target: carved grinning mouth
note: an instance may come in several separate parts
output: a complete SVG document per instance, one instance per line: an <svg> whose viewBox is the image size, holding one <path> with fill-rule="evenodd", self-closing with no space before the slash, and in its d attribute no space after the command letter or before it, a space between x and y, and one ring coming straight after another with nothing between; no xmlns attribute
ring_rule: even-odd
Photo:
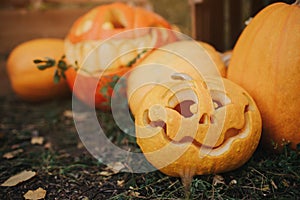
<svg viewBox="0 0 300 200"><path fill-rule="evenodd" d="M244 106L244 116L245 116L244 120L244 125L241 129L233 128L229 128L224 134L224 140L219 144L215 146L209 146L202 143L197 140L197 138L194 138L190 136L185 136L179 139L180 140L175 140L173 139L167 134L168 126L165 121L161 120L151 121L148 117L148 122L151 127L158 127L162 128L164 135L165 138L172 143L180 145L181 144L192 144L198 148L203 147L215 149L221 147L228 139L237 135L245 131L245 127L248 122L246 115L250 110L251 112L251 108L249 104L248 104ZM194 114L190 111L190 107L196 103L190 100L186 100L175 106L173 109L181 115L186 118L190 117ZM211 124L215 123L215 122L212 117L209 117L208 114L204 113L200 119L199 121L199 125L204 124ZM218 109L220 108L219 106Z"/></svg>

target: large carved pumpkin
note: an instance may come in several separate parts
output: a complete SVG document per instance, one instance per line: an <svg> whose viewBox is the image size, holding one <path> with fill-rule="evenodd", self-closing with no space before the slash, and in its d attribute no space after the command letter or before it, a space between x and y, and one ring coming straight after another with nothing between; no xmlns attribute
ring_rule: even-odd
<svg viewBox="0 0 300 200"><path fill-rule="evenodd" d="M168 22L158 15L154 13L138 7L132 7L122 3L113 3L96 7L75 21L66 38L65 45L66 59L76 68L78 66L79 70L70 69L67 73L67 79L75 95L80 99L89 104L93 103L93 99L95 98L96 107L108 110L110 97L111 96L115 79L121 76L141 57L146 55L145 51L151 52L151 49L175 40L175 36L170 31L171 27ZM102 76L102 80L97 84L97 80ZM74 80L78 77L77 83ZM89 94L93 93L94 97Z"/></svg>
<svg viewBox="0 0 300 200"><path fill-rule="evenodd" d="M190 40L184 40L182 41L178 41L161 47L157 49L135 67L130 73L127 86L127 92L128 100L131 111L134 115L139 106L140 102L147 92L156 84L162 84L170 81L171 74L175 72L188 74L196 80L200 77L219 76L225 76L225 68L224 64L216 50L209 44L202 42L197 42Z"/></svg>
<svg viewBox="0 0 300 200"><path fill-rule="evenodd" d="M228 78L245 88L255 100L261 113L263 121L263 128L262 143L264 147L269 147L277 149L281 149L284 144L291 143L291 147L295 149L297 144L300 143L300 93L299 89L300 83L300 5L298 0L295 4L290 5L283 3L276 3L267 7L257 14L241 34L234 48L228 71Z"/></svg>
<svg viewBox="0 0 300 200"><path fill-rule="evenodd" d="M210 79L205 82L200 80L196 82L190 77L185 74L175 74L172 75L173 80L163 85L156 85L148 92L140 104L135 116L136 132L137 142L143 152L150 163L167 175L181 177L185 186L188 186L190 181L194 175L199 175L215 173L220 173L233 170L243 165L251 156L255 150L259 142L261 133L261 120L259 112L253 100L245 90L227 79L217 78Z"/></svg>

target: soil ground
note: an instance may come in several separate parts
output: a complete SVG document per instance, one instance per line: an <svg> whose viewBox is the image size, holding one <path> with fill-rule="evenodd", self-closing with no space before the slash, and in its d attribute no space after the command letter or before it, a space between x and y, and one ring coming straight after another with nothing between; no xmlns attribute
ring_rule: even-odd
<svg viewBox="0 0 300 200"><path fill-rule="evenodd" d="M72 110L72 101L70 97L41 103L29 103L20 99L12 92L5 72L5 58L1 59L1 69L4 69L1 73L0 114L0 184L12 176L24 170L29 170L37 172L34 177L15 186L9 187L0 187L0 199L9 199L13 200L24 199L23 195L29 190L35 190L40 187L47 191L44 199L80 199L84 200L93 199L181 199L186 196L179 178L166 176L158 171L146 173L114 172L91 155L82 144L77 132L72 118L69 114ZM282 154L276 155L267 154L259 148L252 157L243 167L231 172L216 175L198 176L194 178L191 188L191 199L298 199L300 195L300 156L299 151L291 151L287 148ZM122 132L114 127L111 114L98 111L97 115L107 121L105 126L110 135L109 137L111 141L126 149L130 149L134 151L140 151L134 139L129 137L124 137ZM32 144L32 138L37 136L43 137L44 141L40 144ZM15 151L19 152L9 159L4 155Z"/></svg>

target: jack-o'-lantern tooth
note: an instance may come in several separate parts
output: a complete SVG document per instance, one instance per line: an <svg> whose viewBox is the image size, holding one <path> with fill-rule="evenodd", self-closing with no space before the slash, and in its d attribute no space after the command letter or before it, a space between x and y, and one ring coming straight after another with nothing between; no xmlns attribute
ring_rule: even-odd
<svg viewBox="0 0 300 200"><path fill-rule="evenodd" d="M126 65L131 61L135 59L137 56L136 48L132 43L130 40L126 40L121 46L120 44L119 52L121 65L125 66Z"/></svg>
<svg viewBox="0 0 300 200"><path fill-rule="evenodd" d="M104 70L110 68L115 68L118 63L114 62L117 58L118 60L118 53L116 48L111 44L107 42L103 42L98 48L97 52L98 60L97 64L99 65L99 69L102 70Z"/></svg>
<svg viewBox="0 0 300 200"><path fill-rule="evenodd" d="M162 28L157 30L160 31L161 37L163 42L167 40L168 40L169 34L167 30Z"/></svg>
<svg viewBox="0 0 300 200"><path fill-rule="evenodd" d="M155 47L159 39L157 30L156 29L152 29L150 37L149 46L154 47Z"/></svg>
<svg viewBox="0 0 300 200"><path fill-rule="evenodd" d="M87 21L83 21L83 22L76 30L75 35L79 36L86 32L87 32L91 29L93 25L93 21L91 20L85 20Z"/></svg>
<svg viewBox="0 0 300 200"><path fill-rule="evenodd" d="M90 54L91 54L94 48L93 42L85 42L83 46L82 47L82 54L85 60Z"/></svg>
<svg viewBox="0 0 300 200"><path fill-rule="evenodd" d="M153 43L151 46L151 38L150 34L148 34L144 36L136 39L135 44L137 48L137 52L140 53L146 49L151 48L153 48Z"/></svg>
<svg viewBox="0 0 300 200"><path fill-rule="evenodd" d="M97 71L98 66L96 60L97 62L97 52L92 50L88 51L87 47L85 51L86 52L85 55L86 55L84 60L82 64L82 67L91 72ZM92 48L92 46L88 47L91 48Z"/></svg>

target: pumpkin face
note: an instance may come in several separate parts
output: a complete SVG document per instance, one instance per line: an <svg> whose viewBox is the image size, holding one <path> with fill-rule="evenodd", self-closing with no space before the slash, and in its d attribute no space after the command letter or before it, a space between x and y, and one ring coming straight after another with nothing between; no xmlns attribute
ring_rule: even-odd
<svg viewBox="0 0 300 200"><path fill-rule="evenodd" d="M220 76L220 75L225 76L225 67L220 57L213 47L208 44L201 42L196 42L189 40L185 40L179 41L160 47L153 52L143 60L130 72L130 76L128 77L127 92L128 100L131 112L135 115L136 111L140 105L140 102L150 89L156 84L163 84L172 80L171 75L176 72L189 74L194 80L199 80L199 77Z"/></svg>
<svg viewBox="0 0 300 200"><path fill-rule="evenodd" d="M195 174L199 175L226 172L237 168L244 164L251 157L257 146L260 138L261 130L261 120L259 112L253 100L246 91L237 85L226 79L211 79L205 82L199 80L196 82L189 78L185 78L180 75L175 75L173 81L163 85L157 85L150 90L142 101L135 117L137 142L150 163L163 172L168 175L181 177L185 181L189 181Z"/></svg>
<svg viewBox="0 0 300 200"><path fill-rule="evenodd" d="M296 149L296 145L300 142L300 106L300 92L299 92L300 78L300 5L298 0L296 4L290 5L283 3L276 3L269 6L264 9L256 15L242 33L234 47L228 70L228 78L240 85L247 90L254 99L262 115L263 123L262 145L272 150L274 148L278 150L282 149L283 144L291 143L292 148Z"/></svg>
<svg viewBox="0 0 300 200"><path fill-rule="evenodd" d="M53 83L53 76L55 72L55 68L49 68L45 70L41 71L37 68L33 61L35 59L43 59L46 57L50 57L58 60L64 53L64 41L60 39L50 38L39 38L22 43L12 50L8 58L6 65L8 75L13 89L15 93L23 99L29 101L35 102L53 99L59 97L69 95L70 91L65 80L60 80L58 84Z"/></svg>
<svg viewBox="0 0 300 200"><path fill-rule="evenodd" d="M101 91L102 87L108 87L109 91L114 89L110 87L112 78L120 75L129 70L132 62L146 55L154 48L172 41L177 40L170 29L171 27L168 22L158 15L142 8L132 7L122 3L113 3L96 7L77 20L73 25L65 40L65 51L68 62L80 68L77 72L77 76L81 76L80 80L94 79L99 78L99 74L104 77L102 81L99 81L96 92ZM108 103L111 92L107 94L95 94L94 91L86 90L83 88L92 88L88 86L80 86L85 84L84 82L80 83L78 81L78 85L73 92L80 98L83 96L91 96L87 93L93 92L95 95L95 102ZM76 76L67 76L68 81L72 89ZM96 107L103 108L102 105L96 104ZM84 98L83 101L86 102L86 98Z"/></svg>

